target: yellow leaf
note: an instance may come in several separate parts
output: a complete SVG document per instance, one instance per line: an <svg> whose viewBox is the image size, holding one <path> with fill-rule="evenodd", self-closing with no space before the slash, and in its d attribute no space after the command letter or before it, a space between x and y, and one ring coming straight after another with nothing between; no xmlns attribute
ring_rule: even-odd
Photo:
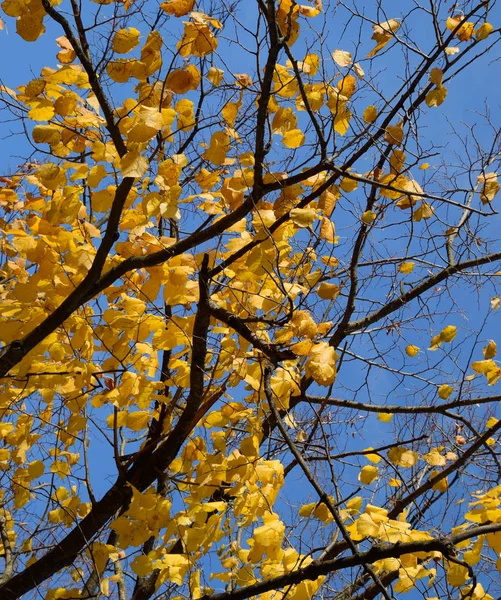
<svg viewBox="0 0 501 600"><path fill-rule="evenodd" d="M126 426L130 429L134 431L139 431L147 427L150 419L150 415L149 411L135 411L127 414L126 422Z"/></svg>
<svg viewBox="0 0 501 600"><path fill-rule="evenodd" d="M420 348L414 345L408 345L405 350L406 354L411 357L412 357L416 356L419 352Z"/></svg>
<svg viewBox="0 0 501 600"><path fill-rule="evenodd" d="M497 173L486 173L478 176L477 181L478 185L481 185L480 198L482 203L486 204L490 203L498 192L500 188L497 177Z"/></svg>
<svg viewBox="0 0 501 600"><path fill-rule="evenodd" d="M120 170L123 177L141 178L147 172L149 165L147 158L143 156L137 151L128 151L122 158L120 162Z"/></svg>
<svg viewBox="0 0 501 600"><path fill-rule="evenodd" d="M497 346L495 341L491 340L490 340L488 344L483 348L483 354L485 359L491 359L495 357L497 352Z"/></svg>
<svg viewBox="0 0 501 600"><path fill-rule="evenodd" d="M373 453L364 454L364 456L371 462L375 464L379 463L382 459L380 455ZM364 452L374 449L371 447L364 449Z"/></svg>
<svg viewBox="0 0 501 600"><path fill-rule="evenodd" d="M395 125L390 125L386 127L385 134L385 141L390 144L393 144L398 146L402 144L403 138L403 128L402 123Z"/></svg>
<svg viewBox="0 0 501 600"><path fill-rule="evenodd" d="M219 69L215 67L211 67L207 73L206 78L211 82L213 86L219 86L223 78L223 74L224 74L223 70Z"/></svg>
<svg viewBox="0 0 501 600"><path fill-rule="evenodd" d="M133 68L133 64L131 60L125 59L120 59L109 62L106 67L106 71L110 78L114 81L118 83L124 83L128 81L132 75Z"/></svg>
<svg viewBox="0 0 501 600"><path fill-rule="evenodd" d="M435 351L440 347L442 343L447 342L451 342L456 336L457 330L456 326L446 326L438 335L433 337L429 350Z"/></svg>
<svg viewBox="0 0 501 600"><path fill-rule="evenodd" d="M337 84L337 88L339 92L344 98L349 99L354 93L356 89L356 78L351 75L347 75L340 80Z"/></svg>
<svg viewBox="0 0 501 600"><path fill-rule="evenodd" d="M310 356L305 365L307 376L313 378L317 384L324 386L328 386L334 383L337 375L336 362L338 355L333 347L329 346L327 342L321 342L313 347Z"/></svg>
<svg viewBox="0 0 501 600"><path fill-rule="evenodd" d="M298 148L304 144L305 139L304 135L300 129L293 129L286 132L283 137L283 142L284 146L288 147L293 149Z"/></svg>
<svg viewBox="0 0 501 600"><path fill-rule="evenodd" d="M477 361L472 363L471 368L478 373L485 374L492 370L496 367L496 363L490 359L486 360Z"/></svg>
<svg viewBox="0 0 501 600"><path fill-rule="evenodd" d="M315 76L320 66L320 62L319 58L317 54L307 54L301 64L301 69L302 67L303 72L311 76Z"/></svg>
<svg viewBox="0 0 501 600"><path fill-rule="evenodd" d="M448 399L454 390L452 387L446 384L444 384L438 387L438 394L439 398L444 399Z"/></svg>
<svg viewBox="0 0 501 600"><path fill-rule="evenodd" d="M55 114L55 109L53 103L48 100L43 99L38 101L29 103L32 107L28 113L29 118L34 121L47 121L53 118Z"/></svg>
<svg viewBox="0 0 501 600"><path fill-rule="evenodd" d="M370 105L365 108L363 115L363 118L366 123L373 123L377 118L378 113L376 107L372 105Z"/></svg>
<svg viewBox="0 0 501 600"><path fill-rule="evenodd" d="M376 213L375 213L371 211L365 211L362 215L362 221L364 224L369 225L374 222L374 221L377 217Z"/></svg>
<svg viewBox="0 0 501 600"><path fill-rule="evenodd" d="M486 425L486 427L491 428L495 426L499 421L495 417L491 417L487 420Z"/></svg>
<svg viewBox="0 0 501 600"><path fill-rule="evenodd" d="M496 297L491 298L490 302L492 310L496 310L495 311L499 309L501 305L501 298L498 297L500 296L494 296Z"/></svg>
<svg viewBox="0 0 501 600"><path fill-rule="evenodd" d="M61 140L61 129L53 125L36 125L33 129L32 133L33 141L36 143L46 143L52 146L58 144Z"/></svg>
<svg viewBox="0 0 501 600"><path fill-rule="evenodd" d="M448 488L448 477L444 477L432 485L432 490L437 491L444 493ZM440 474L440 470L433 470L430 474L429 479L432 479L436 476Z"/></svg>
<svg viewBox="0 0 501 600"><path fill-rule="evenodd" d="M160 3L160 8L170 15L177 17L181 17L186 15L190 13L193 9L195 4L195 0L170 0L161 4Z"/></svg>
<svg viewBox="0 0 501 600"><path fill-rule="evenodd" d="M378 420L385 423L392 421L393 413L378 413Z"/></svg>
<svg viewBox="0 0 501 600"><path fill-rule="evenodd" d="M120 54L125 54L129 52L139 44L140 33L136 28L130 27L132 28L118 30L113 37L112 46L113 51Z"/></svg>
<svg viewBox="0 0 501 600"><path fill-rule="evenodd" d="M449 562L447 570L447 580L450 585L454 587L459 587L463 585L469 578L468 569L461 565L454 562Z"/></svg>
<svg viewBox="0 0 501 600"><path fill-rule="evenodd" d="M337 49L338 50L333 51L332 56L333 59L336 64L341 67L346 67L350 65L352 61L352 56L350 52L345 51Z"/></svg>
<svg viewBox="0 0 501 600"><path fill-rule="evenodd" d="M43 475L45 470L45 466L42 460L37 460L30 463L27 468L28 468L28 473L30 477L34 479L39 477Z"/></svg>
<svg viewBox="0 0 501 600"><path fill-rule="evenodd" d="M45 31L45 27L43 23L44 10L36 12L28 12L22 15L16 22L16 31L26 42L35 42Z"/></svg>
<svg viewBox="0 0 501 600"><path fill-rule="evenodd" d="M407 261L409 262L404 262L399 265L399 272L403 273L404 274L408 274L412 273L413 269L414 269L415 263L411 261Z"/></svg>
<svg viewBox="0 0 501 600"><path fill-rule="evenodd" d="M227 153L230 148L230 138L225 132L219 131L215 131L212 135L209 147L203 154L202 156L217 166L221 165L225 162Z"/></svg>
<svg viewBox="0 0 501 600"><path fill-rule="evenodd" d="M351 112L345 105L341 105L339 109L334 112L334 130L340 135L345 135L348 130L349 126L349 122L351 118Z"/></svg>
<svg viewBox="0 0 501 600"><path fill-rule="evenodd" d="M434 213L434 210L432 206L426 202L423 201L419 207L414 211L413 219L415 222L419 222L423 219L428 219L432 217Z"/></svg>
<svg viewBox="0 0 501 600"><path fill-rule="evenodd" d="M390 449L388 453L388 457L391 462L397 465L402 467L407 468L414 466L417 462L419 458L417 452L412 451L404 447L395 447Z"/></svg>
<svg viewBox="0 0 501 600"><path fill-rule="evenodd" d="M430 91L427 95L425 99L428 107L435 107L439 106L444 102L447 95L447 90L444 86L440 86Z"/></svg>
<svg viewBox="0 0 501 600"><path fill-rule="evenodd" d="M330 219L326 217L322 217L321 220L320 237L325 240L329 243L333 244L337 242L337 239L335 235L335 228L334 224Z"/></svg>
<svg viewBox="0 0 501 600"><path fill-rule="evenodd" d="M372 51L368 53L367 57L372 57L388 44L388 42L392 39L394 34L400 28L400 22L396 19L391 19L388 21L373 25L373 32L372 39L376 41L377 45Z"/></svg>
<svg viewBox="0 0 501 600"><path fill-rule="evenodd" d="M493 26L489 23L488 24L487 22L482 25L479 28L476 33L476 36L477 40L483 40L487 38L493 30Z"/></svg>
<svg viewBox="0 0 501 600"><path fill-rule="evenodd" d="M433 466L445 466L446 462L446 457L441 455L439 449L436 448L421 457L430 465Z"/></svg>
<svg viewBox="0 0 501 600"><path fill-rule="evenodd" d="M378 477L378 467L370 465L367 465L363 467L358 476L359 481L364 484L369 485Z"/></svg>
<svg viewBox="0 0 501 600"><path fill-rule="evenodd" d="M184 94L191 90L196 90L200 84L201 78L200 73L195 65L189 65L184 69L179 69L171 71L167 77L165 84L168 89L177 94Z"/></svg>
<svg viewBox="0 0 501 600"><path fill-rule="evenodd" d="M131 564L131 568L135 574L141 577L145 577L150 574L153 570L152 562L152 558L146 555L137 555Z"/></svg>
<svg viewBox="0 0 501 600"><path fill-rule="evenodd" d="M316 210L312 208L295 208L290 211L290 216L293 222L299 227L307 227L311 226L318 216Z"/></svg>
<svg viewBox="0 0 501 600"><path fill-rule="evenodd" d="M331 284L326 282L322 282L316 290L316 292L321 299L327 300L336 299L339 294L339 287L335 284Z"/></svg>

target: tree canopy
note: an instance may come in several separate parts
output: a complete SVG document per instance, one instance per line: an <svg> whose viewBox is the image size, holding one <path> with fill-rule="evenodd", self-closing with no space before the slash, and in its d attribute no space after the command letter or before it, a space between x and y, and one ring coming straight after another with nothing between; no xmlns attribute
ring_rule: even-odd
<svg viewBox="0 0 501 600"><path fill-rule="evenodd" d="M19 36L27 54L23 85L1 80L0 109L3 154L0 195L0 598L90 599L308 600L313 597L340 600L409 597L491 600L501 595L501 451L496 337L500 331L501 249L497 209L501 150L495 80L499 73L500 11L493 0L442 1L266 0L239 2L207 0L3 0L0 36ZM50 64L33 74L28 59L39 51L50 52Z"/></svg>

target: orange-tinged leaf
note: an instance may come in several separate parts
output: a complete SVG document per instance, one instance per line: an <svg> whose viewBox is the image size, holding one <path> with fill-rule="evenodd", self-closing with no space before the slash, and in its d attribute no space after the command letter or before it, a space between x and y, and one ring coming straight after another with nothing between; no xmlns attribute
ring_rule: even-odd
<svg viewBox="0 0 501 600"><path fill-rule="evenodd" d="M201 76L196 66L194 65L189 65L184 69L179 69L171 71L167 77L165 84L168 89L177 94L184 94L191 90L196 90L200 84Z"/></svg>
<svg viewBox="0 0 501 600"><path fill-rule="evenodd" d="M110 78L114 81L118 83L124 83L128 81L132 75L133 69L133 61L126 59L117 59L119 60L110 61L106 67L106 71Z"/></svg>
<svg viewBox="0 0 501 600"><path fill-rule="evenodd" d="M23 14L16 22L16 31L26 42L35 42L45 31L45 27L43 24L44 11L39 11L37 12L28 12Z"/></svg>
<svg viewBox="0 0 501 600"><path fill-rule="evenodd" d="M495 341L494 340L490 340L488 344L483 348L483 354L485 359L491 359L495 357L497 353L497 345Z"/></svg>
<svg viewBox="0 0 501 600"><path fill-rule="evenodd" d="M335 226L333 222L327 217L321 217L320 237L329 243L334 244L338 241L335 235Z"/></svg>
<svg viewBox="0 0 501 600"><path fill-rule="evenodd" d="M322 282L316 290L316 294L317 293L319 297L325 300L329 300L336 299L339 294L339 287L335 284L331 284L326 282Z"/></svg>
<svg viewBox="0 0 501 600"><path fill-rule="evenodd" d="M363 118L366 123L372 123L377 119L377 115L378 115L376 107L372 105L366 107L363 114Z"/></svg>
<svg viewBox="0 0 501 600"><path fill-rule="evenodd" d="M177 17L181 17L186 15L190 13L193 9L195 4L195 0L169 0L160 4L160 8L168 14Z"/></svg>

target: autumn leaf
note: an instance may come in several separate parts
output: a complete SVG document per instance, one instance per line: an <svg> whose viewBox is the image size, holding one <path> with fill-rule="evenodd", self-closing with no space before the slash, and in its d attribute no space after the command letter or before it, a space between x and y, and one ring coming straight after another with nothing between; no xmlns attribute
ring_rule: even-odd
<svg viewBox="0 0 501 600"><path fill-rule="evenodd" d="M193 9L195 4L195 0L168 0L167 2L163 2L160 6L161 9L168 14L177 17L181 17L186 15L190 13Z"/></svg>
<svg viewBox="0 0 501 600"><path fill-rule="evenodd" d="M359 474L358 478L360 482L366 485L370 485L373 481L377 479L378 475L378 468L375 466L367 465L362 468Z"/></svg>
<svg viewBox="0 0 501 600"><path fill-rule="evenodd" d="M120 162L120 170L123 177L140 178L148 171L149 164L145 157L141 155L138 151L131 151L126 153Z"/></svg>
<svg viewBox="0 0 501 600"><path fill-rule="evenodd" d="M298 148L304 144L305 140L305 136L300 129L292 129L284 133L283 140L283 144L288 148L294 149Z"/></svg>
<svg viewBox="0 0 501 600"><path fill-rule="evenodd" d="M331 385L335 380L337 375L336 362L338 356L334 349L325 342L322 342L313 346L306 364L306 371L319 385L326 386Z"/></svg>
<svg viewBox="0 0 501 600"><path fill-rule="evenodd" d="M377 43L376 47L366 56L369 58L375 56L381 49L385 47L394 36L395 32L400 28L400 22L396 19L390 19L389 21L383 22L373 25L373 32L372 39Z"/></svg>
<svg viewBox="0 0 501 600"><path fill-rule="evenodd" d="M132 27L127 29L122 29L116 32L113 38L112 43L112 47L115 52L121 54L125 54L129 52L133 49L139 44L140 32L136 29Z"/></svg>
<svg viewBox="0 0 501 600"><path fill-rule="evenodd" d="M352 62L352 56L350 52L344 51L339 49L332 52L332 58L336 64L341 67L345 67L349 66Z"/></svg>

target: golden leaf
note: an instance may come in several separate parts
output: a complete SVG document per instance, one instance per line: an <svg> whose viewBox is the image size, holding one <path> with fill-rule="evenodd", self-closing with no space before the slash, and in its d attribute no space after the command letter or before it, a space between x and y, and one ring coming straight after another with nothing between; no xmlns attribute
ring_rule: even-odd
<svg viewBox="0 0 501 600"><path fill-rule="evenodd" d="M376 107L372 105L371 105L367 107L366 107L363 114L363 118L366 123L372 123L377 119L377 115L378 115Z"/></svg>
<svg viewBox="0 0 501 600"><path fill-rule="evenodd" d="M286 132L283 137L283 144L287 147L293 149L298 148L303 145L305 141L305 137L303 133L300 129L293 129Z"/></svg>
<svg viewBox="0 0 501 600"><path fill-rule="evenodd" d="M121 54L125 54L129 52L139 44L140 33L136 28L130 27L132 28L118 30L115 34L112 41L112 48L114 52Z"/></svg>
<svg viewBox="0 0 501 600"><path fill-rule="evenodd" d="M373 481L377 479L378 475L378 467L370 465L365 465L361 470L358 476L358 480L362 483L366 485L370 485Z"/></svg>
<svg viewBox="0 0 501 600"><path fill-rule="evenodd" d="M149 165L147 158L141 155L138 151L134 150L135 151L130 151L125 154L120 161L120 170L123 177L129 177L138 178L143 176L147 172Z"/></svg>
<svg viewBox="0 0 501 600"><path fill-rule="evenodd" d="M160 8L165 12L170 15L177 17L181 17L186 15L190 13L193 9L195 4L195 0L170 0L161 4L160 3Z"/></svg>
<svg viewBox="0 0 501 600"><path fill-rule="evenodd" d="M416 356L419 352L420 348L414 345L408 345L405 349L406 354L411 357L412 357Z"/></svg>

